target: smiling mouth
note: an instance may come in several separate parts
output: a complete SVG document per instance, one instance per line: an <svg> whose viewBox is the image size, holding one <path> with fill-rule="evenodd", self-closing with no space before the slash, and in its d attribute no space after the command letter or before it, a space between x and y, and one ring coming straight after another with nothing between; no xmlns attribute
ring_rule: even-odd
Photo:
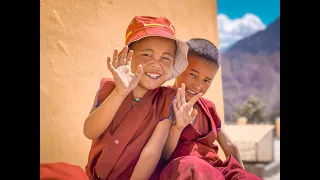
<svg viewBox="0 0 320 180"><path fill-rule="evenodd" d="M199 93L189 90L186 90L186 92L189 92L187 93L193 96Z"/></svg>
<svg viewBox="0 0 320 180"><path fill-rule="evenodd" d="M148 77L154 79L158 79L161 75L158 73L145 73Z"/></svg>

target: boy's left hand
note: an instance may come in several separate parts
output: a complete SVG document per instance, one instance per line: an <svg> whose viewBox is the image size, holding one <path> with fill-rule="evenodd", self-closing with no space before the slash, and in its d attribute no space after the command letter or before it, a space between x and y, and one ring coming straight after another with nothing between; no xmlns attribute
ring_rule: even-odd
<svg viewBox="0 0 320 180"><path fill-rule="evenodd" d="M182 83L181 88L178 88L176 98L174 101L173 106L175 122L174 126L175 125L178 129L182 130L196 118L197 114L198 113L196 109L193 109L193 106L202 95L202 93L200 93L196 95L187 103L185 99L185 85L183 84Z"/></svg>
<svg viewBox="0 0 320 180"><path fill-rule="evenodd" d="M131 62L133 54L133 52L131 49L128 53L128 48L126 45L118 55L118 50L115 50L113 56L113 60L109 57L107 58L108 68L112 74L114 79L115 85L115 92L117 92L125 97L136 87L143 73L142 65L138 65L136 72L132 72L131 67Z"/></svg>

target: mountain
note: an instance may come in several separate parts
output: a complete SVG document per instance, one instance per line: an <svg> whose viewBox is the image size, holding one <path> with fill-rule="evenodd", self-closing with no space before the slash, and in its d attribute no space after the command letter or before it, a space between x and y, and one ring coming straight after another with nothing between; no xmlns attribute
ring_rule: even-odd
<svg viewBox="0 0 320 180"><path fill-rule="evenodd" d="M242 105L245 100L251 95L253 95L260 99L267 107L267 112L276 111L280 113L280 17L274 21L274 22L267 26L265 30L260 31L250 36L240 40L225 51L221 53L221 62L225 111L225 117L226 121L230 120L232 112Z"/></svg>

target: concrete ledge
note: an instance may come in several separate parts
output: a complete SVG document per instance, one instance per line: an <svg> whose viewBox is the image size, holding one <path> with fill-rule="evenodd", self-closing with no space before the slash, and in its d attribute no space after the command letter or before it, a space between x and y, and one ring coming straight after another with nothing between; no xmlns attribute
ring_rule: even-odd
<svg viewBox="0 0 320 180"><path fill-rule="evenodd" d="M274 161L274 162L266 164L260 163L245 163L244 165L247 171L252 173L262 178L269 177L274 175L280 172L280 162L276 161Z"/></svg>
<svg viewBox="0 0 320 180"><path fill-rule="evenodd" d="M272 176L280 172L280 162L274 161L276 162L273 162L269 164L265 165L264 170L264 177L267 177Z"/></svg>
<svg viewBox="0 0 320 180"><path fill-rule="evenodd" d="M251 163L253 164L249 163L251 164L244 164L245 168L247 171L252 173L262 178L264 177L264 169L265 165L261 163Z"/></svg>

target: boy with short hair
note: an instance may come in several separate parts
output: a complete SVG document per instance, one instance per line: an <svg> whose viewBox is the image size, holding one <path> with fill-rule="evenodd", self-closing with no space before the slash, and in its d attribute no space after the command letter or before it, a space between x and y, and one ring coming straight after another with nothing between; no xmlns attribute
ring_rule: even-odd
<svg viewBox="0 0 320 180"><path fill-rule="evenodd" d="M205 98L200 98L193 106L184 102L190 102L192 98L196 97L200 94L205 94L209 88L219 68L219 52L215 45L206 39L194 38L186 42L189 46L188 57L188 65L185 71L176 77L174 88L182 87L181 94L178 93L173 107L175 112L182 109L186 109L179 115L182 116L186 112L191 112L193 119L177 119L171 129L167 140L163 150L164 159L168 159L168 162L161 161L153 175L156 180L161 170L160 180L193 179L201 180L203 179L228 180L234 179L249 180L255 180L260 178L244 169L237 145L231 140L227 134L221 127L221 122L213 103ZM223 163L218 155L218 147L212 143L218 141L227 158Z"/></svg>

